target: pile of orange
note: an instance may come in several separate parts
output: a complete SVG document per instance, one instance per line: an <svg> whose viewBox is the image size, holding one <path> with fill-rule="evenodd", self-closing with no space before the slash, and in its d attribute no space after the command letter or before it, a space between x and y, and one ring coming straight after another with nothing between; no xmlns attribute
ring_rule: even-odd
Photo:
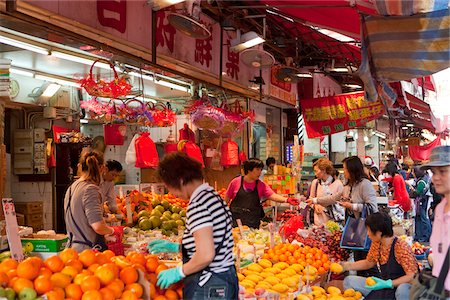
<svg viewBox="0 0 450 300"><path fill-rule="evenodd" d="M149 285L150 299L165 300L177 300L182 298L181 285L174 286L167 290L161 290L156 287L157 274L168 267L163 264L153 255L147 255L131 252L126 256L115 256L112 251L96 252L87 249L78 254L74 249L67 248L57 256L53 256L43 260L36 257L30 257L19 263L12 259L7 259L0 263L0 286L9 287L18 293L25 288L33 288L38 295L46 295L49 300L62 300L66 299L77 300L112 300L116 299L131 300L143 299L144 288L139 282L139 269L148 281L142 281Z"/></svg>
<svg viewBox="0 0 450 300"><path fill-rule="evenodd" d="M323 251L317 248L308 246L300 247L299 245L286 243L284 244L278 244L273 248L266 250L262 257L269 260L273 263L281 262L285 262L291 265L294 264L300 264L305 267L308 265L314 266L318 271L319 274L324 274L329 270L331 263L329 259L327 254L323 253Z"/></svg>

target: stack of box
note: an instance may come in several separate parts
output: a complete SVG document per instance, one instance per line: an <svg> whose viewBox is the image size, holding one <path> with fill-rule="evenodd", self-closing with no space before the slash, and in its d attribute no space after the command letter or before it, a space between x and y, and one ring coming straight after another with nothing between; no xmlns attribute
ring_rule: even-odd
<svg viewBox="0 0 450 300"><path fill-rule="evenodd" d="M24 203L18 202L15 203L15 207L16 213L24 216L24 221L26 226L32 227L35 232L44 229L44 223L43 202L41 201L37 201L33 202L28 202Z"/></svg>
<svg viewBox="0 0 450 300"><path fill-rule="evenodd" d="M264 178L264 182L268 184L272 189L272 190L278 194L282 194L286 195L293 194L297 193L296 186L296 181L294 176L288 175L265 175Z"/></svg>

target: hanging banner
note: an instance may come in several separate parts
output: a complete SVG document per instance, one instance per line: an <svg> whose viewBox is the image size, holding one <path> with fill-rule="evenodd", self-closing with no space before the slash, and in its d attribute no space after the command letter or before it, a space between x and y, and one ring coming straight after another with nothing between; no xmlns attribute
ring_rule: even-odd
<svg viewBox="0 0 450 300"><path fill-rule="evenodd" d="M314 138L339 132L364 125L369 121L376 119L384 113L384 108L382 104L379 100L372 102L365 100L364 96L364 92L358 92L326 97L302 100L300 101L306 129L309 138Z"/></svg>

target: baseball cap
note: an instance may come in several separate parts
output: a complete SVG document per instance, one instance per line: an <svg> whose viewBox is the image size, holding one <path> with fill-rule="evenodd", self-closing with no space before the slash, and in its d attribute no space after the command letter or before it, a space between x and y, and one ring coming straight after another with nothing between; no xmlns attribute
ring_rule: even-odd
<svg viewBox="0 0 450 300"><path fill-rule="evenodd" d="M372 166L374 164L372 158L370 156L366 156L364 160L364 165L367 166Z"/></svg>
<svg viewBox="0 0 450 300"><path fill-rule="evenodd" d="M428 163L422 166L422 168L426 168L427 169L432 167L449 166L450 166L450 146L438 146L434 148L433 148L431 152L430 159Z"/></svg>

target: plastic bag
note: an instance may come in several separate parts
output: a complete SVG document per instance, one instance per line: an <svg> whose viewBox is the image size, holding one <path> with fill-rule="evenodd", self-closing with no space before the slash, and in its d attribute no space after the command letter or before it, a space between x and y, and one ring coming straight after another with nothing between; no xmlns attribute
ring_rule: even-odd
<svg viewBox="0 0 450 300"><path fill-rule="evenodd" d="M221 155L220 164L225 167L232 166L238 166L239 164L239 153L238 144L229 138L228 140L223 143L221 147Z"/></svg>
<svg viewBox="0 0 450 300"><path fill-rule="evenodd" d="M178 146L179 150L180 150L185 153L190 157L194 159L195 159L201 163L203 168L205 167L205 166L202 154L199 146L193 142L192 141L188 141L182 140L184 141L180 141Z"/></svg>
<svg viewBox="0 0 450 300"><path fill-rule="evenodd" d="M189 128L188 124L185 123L183 128L179 130L179 140L187 140L192 142L195 143L195 133Z"/></svg>
<svg viewBox="0 0 450 300"><path fill-rule="evenodd" d="M123 145L125 137L126 131L126 126L122 124L105 124L103 125L104 133L104 140L106 145Z"/></svg>
<svg viewBox="0 0 450 300"><path fill-rule="evenodd" d="M288 220L280 229L280 235L284 230L284 234L285 238L287 238L292 235L294 235L296 234L298 229L304 229L303 216L299 215L300 216L295 216Z"/></svg>
<svg viewBox="0 0 450 300"><path fill-rule="evenodd" d="M135 166L138 168L148 168L157 167L159 162L158 154L156 148L155 144L150 137L150 134L147 132L143 132L140 137L136 138L135 143L136 158L136 162Z"/></svg>
<svg viewBox="0 0 450 300"><path fill-rule="evenodd" d="M242 164L245 160L246 162L247 158L246 154L244 150L241 150L240 154L239 152L239 159L241 163Z"/></svg>
<svg viewBox="0 0 450 300"><path fill-rule="evenodd" d="M125 163L128 165L135 165L136 161L136 154L135 145L135 141L139 136L139 134L135 134L132 139L126 152L125 159Z"/></svg>

